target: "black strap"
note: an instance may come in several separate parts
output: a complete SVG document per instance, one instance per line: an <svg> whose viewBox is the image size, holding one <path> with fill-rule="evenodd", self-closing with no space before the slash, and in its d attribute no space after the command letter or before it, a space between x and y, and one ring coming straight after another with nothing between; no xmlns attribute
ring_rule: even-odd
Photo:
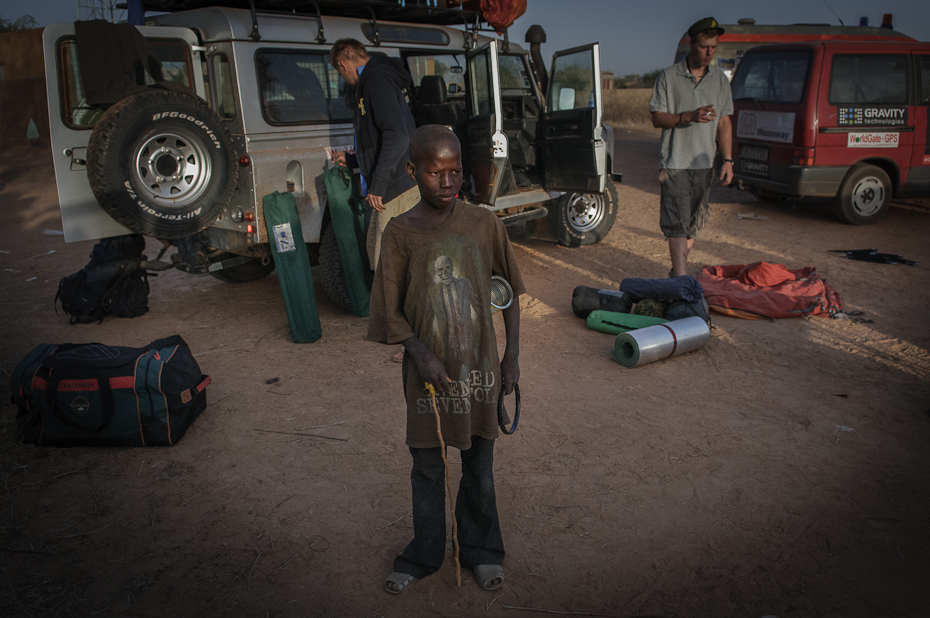
<svg viewBox="0 0 930 618"><path fill-rule="evenodd" d="M521 399L519 385L517 384L514 385L515 404L515 409L513 421L509 431L504 421L504 402L506 389L506 385L502 384L502 386L498 400L498 420L499 426L503 433L507 435L511 435L516 431L520 415L521 405Z"/></svg>

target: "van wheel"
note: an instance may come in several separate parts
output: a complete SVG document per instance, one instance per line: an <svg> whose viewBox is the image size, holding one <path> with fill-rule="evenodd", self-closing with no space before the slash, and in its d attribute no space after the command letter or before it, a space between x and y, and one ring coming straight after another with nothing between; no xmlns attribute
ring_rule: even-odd
<svg viewBox="0 0 930 618"><path fill-rule="evenodd" d="M601 241L612 228L617 216L618 197L614 181L608 180L605 193L566 193L557 200L558 216L558 243L564 246L573 247L592 245Z"/></svg>
<svg viewBox="0 0 930 618"><path fill-rule="evenodd" d="M335 234L333 228L330 224L322 231L320 246L320 267L323 287L330 301L341 310L351 313L352 309L348 288Z"/></svg>
<svg viewBox="0 0 930 618"><path fill-rule="evenodd" d="M839 219L845 222L856 225L866 225L875 223L883 217L889 209L893 191L889 176L881 168L865 163L860 163L853 166L849 171L840 186L836 199L836 213Z"/></svg>
<svg viewBox="0 0 930 618"><path fill-rule="evenodd" d="M253 282L264 278L271 274L275 269L274 261L269 257L265 258L256 258L238 265L216 271L211 271L210 274L217 279L226 283L239 284Z"/></svg>
<svg viewBox="0 0 930 618"><path fill-rule="evenodd" d="M209 226L229 202L236 187L237 171L234 146L226 126L201 99L170 91L152 90L128 97L110 107L95 126L87 147L87 175L95 197L109 215L134 232L169 239L193 235Z"/></svg>

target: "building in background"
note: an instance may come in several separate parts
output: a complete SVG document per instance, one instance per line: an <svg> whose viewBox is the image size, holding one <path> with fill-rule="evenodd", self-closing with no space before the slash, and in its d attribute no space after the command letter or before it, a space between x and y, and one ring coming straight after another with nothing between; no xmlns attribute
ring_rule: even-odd
<svg viewBox="0 0 930 618"><path fill-rule="evenodd" d="M49 147L49 127L42 40L43 28L35 28L4 33L0 33L0 146L31 145Z"/></svg>

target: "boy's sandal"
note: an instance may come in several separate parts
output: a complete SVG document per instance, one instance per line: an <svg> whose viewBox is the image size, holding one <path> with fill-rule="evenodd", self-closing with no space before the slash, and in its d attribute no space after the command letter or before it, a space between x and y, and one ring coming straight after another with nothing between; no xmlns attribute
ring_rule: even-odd
<svg viewBox="0 0 930 618"><path fill-rule="evenodd" d="M392 594L399 594L412 587L415 582L419 579L409 574L393 572L385 579L385 587L386 591Z"/></svg>
<svg viewBox="0 0 930 618"><path fill-rule="evenodd" d="M502 566L495 564L486 564L473 567L473 572L477 583L483 590L492 591L498 589L503 585L504 577Z"/></svg>

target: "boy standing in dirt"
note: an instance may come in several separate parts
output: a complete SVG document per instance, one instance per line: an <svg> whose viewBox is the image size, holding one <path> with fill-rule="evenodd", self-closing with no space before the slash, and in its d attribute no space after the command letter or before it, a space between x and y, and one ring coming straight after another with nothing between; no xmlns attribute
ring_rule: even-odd
<svg viewBox="0 0 930 618"><path fill-rule="evenodd" d="M497 405L502 383L509 394L519 380L519 295L525 291L505 227L492 212L456 199L462 184L461 146L449 128L431 124L417 130L411 140L408 173L417 183L422 199L409 211L391 220L384 231L381 256L372 288L368 339L384 344L404 344L403 377L407 405L406 440L414 462L411 474L414 538L394 562L394 568L384 583L387 591L396 595L441 567L446 551L444 468L427 382L435 388L444 442L461 450L462 474L455 506L462 566L473 570L478 585L490 591L503 585L502 561L505 555L497 511L493 477L493 445L498 435ZM500 363L491 312L490 280L494 274L504 277L514 290L514 302L503 312L507 348Z"/></svg>

